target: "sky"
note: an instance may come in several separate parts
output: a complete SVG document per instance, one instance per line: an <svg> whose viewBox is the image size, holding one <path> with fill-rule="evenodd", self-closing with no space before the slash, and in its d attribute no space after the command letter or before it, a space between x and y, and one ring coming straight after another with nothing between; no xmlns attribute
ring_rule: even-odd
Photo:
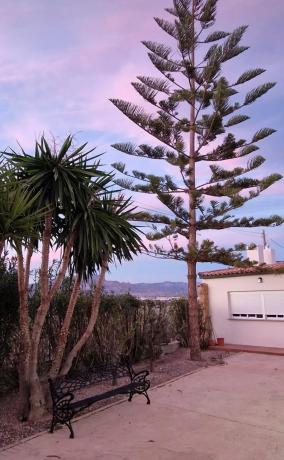
<svg viewBox="0 0 284 460"><path fill-rule="evenodd" d="M111 143L132 141L136 144L151 141L150 137L128 120L109 102L109 98L123 98L138 104L142 102L130 84L137 75L157 75L150 62L140 40L166 41L166 36L153 20L154 16L167 16L163 9L172 5L170 0L67 0L0 0L1 11L0 44L0 145L2 151L7 147L17 148L17 142L27 151L32 152L35 140L43 133L54 136L60 142L71 132L79 144L86 141L100 153L104 153L102 160L105 170L111 170L111 163L115 161L127 162L128 169L134 168L149 172L158 171L174 174L173 169L154 160L129 159L111 148ZM251 48L238 58L227 63L225 69L228 78L234 78L249 68L264 67L267 71L254 85L267 81L277 81L277 86L247 110L250 120L237 129L236 133L248 138L261 127L275 128L278 132L262 142L260 153L268 160L257 173L262 177L272 172L284 173L283 151L284 87L283 75L284 71L283 50L284 31L282 24L284 13L284 3L277 0L219 0L216 29L230 31L242 24L250 25L243 42ZM141 255L133 261L113 268L107 278L122 281L139 282L186 281L186 266L182 262L153 259L146 255ZM241 209L241 214L247 216L264 216L274 214L284 214L284 182L283 179ZM208 231L204 237L213 239L217 244L228 246L243 241L261 243L261 229L232 229L221 231ZM284 260L284 245L283 226L266 230L268 242L276 251L277 260ZM136 193L132 199L139 208L163 212L163 207L155 198ZM199 271L213 269L216 265L205 264L198 267ZM202 181L206 171L198 168L198 180Z"/></svg>

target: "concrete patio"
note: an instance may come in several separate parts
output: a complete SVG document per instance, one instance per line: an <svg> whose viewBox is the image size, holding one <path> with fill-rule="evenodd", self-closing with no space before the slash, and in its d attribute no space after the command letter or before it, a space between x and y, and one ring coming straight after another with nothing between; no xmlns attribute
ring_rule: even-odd
<svg viewBox="0 0 284 460"><path fill-rule="evenodd" d="M152 405L146 406L144 397L135 397L131 404L126 401L85 417L74 423L75 439L70 441L66 428L59 430L53 435L45 433L17 445L0 453L0 458L7 460L46 460L51 459L74 460L143 460L284 460L284 357L242 353L227 358L227 365L207 368L181 378L151 391Z"/></svg>

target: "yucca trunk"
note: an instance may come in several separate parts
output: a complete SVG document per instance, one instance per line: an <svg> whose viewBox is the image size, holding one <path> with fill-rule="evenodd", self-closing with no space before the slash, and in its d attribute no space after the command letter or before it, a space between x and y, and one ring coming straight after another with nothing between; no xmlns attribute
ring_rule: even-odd
<svg viewBox="0 0 284 460"><path fill-rule="evenodd" d="M189 254L187 263L188 267L188 319L189 323L188 325L190 341L190 355L192 360L200 360L201 356L199 338L200 337L198 315L197 289L196 285L197 281L196 270L196 260L195 256L196 248L196 211L195 194L196 190L195 167L195 122L196 112L195 105L196 101L195 96L195 79L194 75L190 82L190 85L192 93L192 98L190 112L189 154L189 236ZM192 41L191 62L193 69L195 66L195 54L194 41L195 29L194 25L195 5L195 0L192 0Z"/></svg>
<svg viewBox="0 0 284 460"><path fill-rule="evenodd" d="M60 287L63 281L68 265L70 254L74 239L74 235L71 235L65 249L60 270L56 279L52 287L49 289L48 269L49 267L49 255L52 224L52 213L50 212L46 215L42 243L42 262L40 272L40 284L41 302L36 314L32 332L31 345L30 370L29 372L30 390L30 407L29 420L35 420L41 417L44 413L46 409L46 403L42 387L38 373L38 364L40 340L44 324L50 305L52 299Z"/></svg>
<svg viewBox="0 0 284 460"><path fill-rule="evenodd" d="M59 373L61 366L63 357L65 350L68 337L69 330L73 315L77 300L80 291L81 277L77 274L73 287L69 302L59 336L58 343L54 358L53 360L51 369L49 374L50 378L55 378Z"/></svg>
<svg viewBox="0 0 284 460"><path fill-rule="evenodd" d="M26 266L26 271L24 268L24 261L21 246L17 246L18 273L18 281L19 303L19 328L20 332L19 343L19 400L18 415L21 420L27 420L29 412L29 397L30 393L29 384L29 368L30 362L31 344L29 322L28 299L29 264L31 256L28 251Z"/></svg>
<svg viewBox="0 0 284 460"><path fill-rule="evenodd" d="M42 256L40 272L40 290L41 302L36 314L32 332L30 366L29 378L30 382L30 407L29 420L35 420L41 417L45 410L45 404L43 392L41 390L41 386L38 374L38 360L39 344L42 331L49 305L48 290L48 285L49 281L48 277L49 259L49 254L52 226L52 212L49 210L45 218L42 242Z"/></svg>
<svg viewBox="0 0 284 460"><path fill-rule="evenodd" d="M79 340L70 352L67 357L64 363L60 372L60 375L66 375L71 368L73 362L76 357L91 335L94 329L98 315L102 292L103 287L106 273L108 265L106 261L102 265L100 273L94 290L91 309L91 312L88 324L85 331Z"/></svg>
<svg viewBox="0 0 284 460"><path fill-rule="evenodd" d="M1 240L0 241L0 259L2 256L2 254L4 250L5 245L5 241Z"/></svg>

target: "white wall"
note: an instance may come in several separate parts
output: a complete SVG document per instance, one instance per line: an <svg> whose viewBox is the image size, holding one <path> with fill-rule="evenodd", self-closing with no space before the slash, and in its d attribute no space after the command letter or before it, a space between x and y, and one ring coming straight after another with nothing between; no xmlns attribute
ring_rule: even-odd
<svg viewBox="0 0 284 460"><path fill-rule="evenodd" d="M209 288L209 299L210 313L214 332L217 337L224 337L225 343L247 345L274 347L280 347L284 348L284 321L278 320L237 319L230 319L228 295L230 291L271 291L284 289L284 274L271 274L263 275L258 275L208 279L204 279L203 282L207 283ZM263 283L258 283L258 276L263 278ZM284 309L284 298L283 300L283 311Z"/></svg>

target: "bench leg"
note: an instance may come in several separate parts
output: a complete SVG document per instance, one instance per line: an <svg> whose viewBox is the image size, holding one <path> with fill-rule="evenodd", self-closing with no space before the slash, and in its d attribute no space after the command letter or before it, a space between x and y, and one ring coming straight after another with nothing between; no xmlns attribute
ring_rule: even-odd
<svg viewBox="0 0 284 460"><path fill-rule="evenodd" d="M147 400L147 404L150 404L150 399L146 390L142 393L146 398Z"/></svg>
<svg viewBox="0 0 284 460"><path fill-rule="evenodd" d="M53 415L52 420L49 432L50 433L52 434L54 431L54 429L56 425L56 420L54 416Z"/></svg>
<svg viewBox="0 0 284 460"><path fill-rule="evenodd" d="M70 439L74 439L74 433L70 419L67 423L66 421L65 424L69 429L70 433Z"/></svg>
<svg viewBox="0 0 284 460"><path fill-rule="evenodd" d="M150 404L150 399L146 390L145 391L139 392L137 392L137 394L141 394L144 395L147 400L147 404ZM133 397L135 393L136 392L130 392L129 396L128 401L131 402Z"/></svg>

